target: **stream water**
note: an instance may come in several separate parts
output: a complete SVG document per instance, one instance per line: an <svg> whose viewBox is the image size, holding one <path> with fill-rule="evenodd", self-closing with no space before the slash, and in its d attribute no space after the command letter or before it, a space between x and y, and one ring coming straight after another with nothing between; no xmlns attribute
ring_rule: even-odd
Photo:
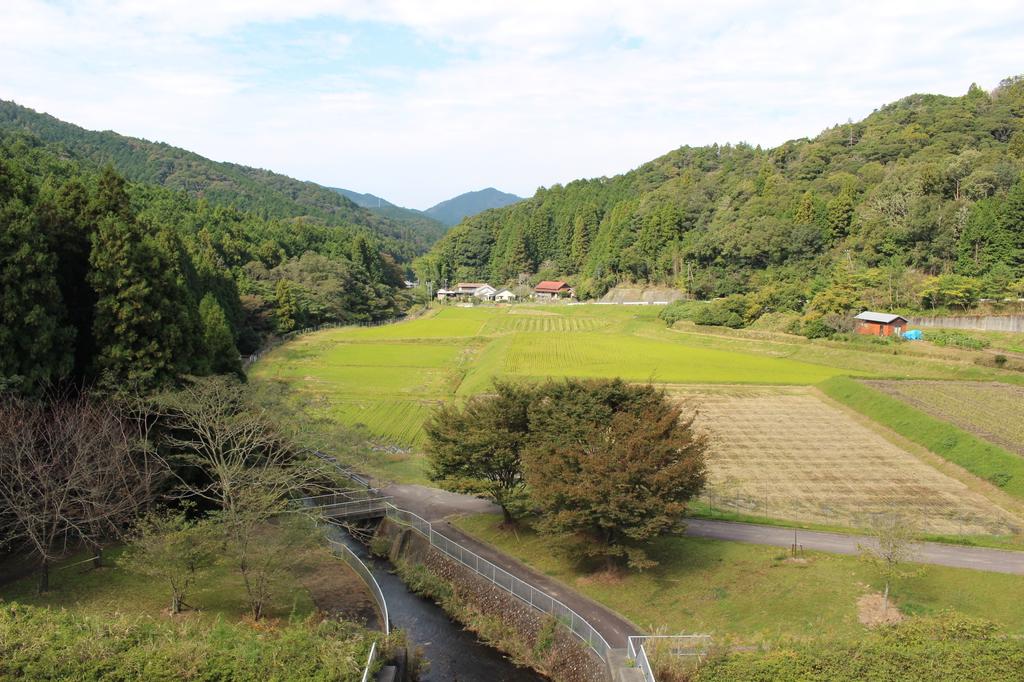
<svg viewBox="0 0 1024 682"><path fill-rule="evenodd" d="M409 634L410 644L420 647L424 658L429 662L429 670L420 678L424 682L539 682L546 679L534 671L516 666L496 650L479 641L475 636L450 619L440 607L428 600L413 594L393 571L390 562L369 556L367 548L339 528L334 537L346 543L369 567L381 588L388 606L392 627L403 629Z"/></svg>

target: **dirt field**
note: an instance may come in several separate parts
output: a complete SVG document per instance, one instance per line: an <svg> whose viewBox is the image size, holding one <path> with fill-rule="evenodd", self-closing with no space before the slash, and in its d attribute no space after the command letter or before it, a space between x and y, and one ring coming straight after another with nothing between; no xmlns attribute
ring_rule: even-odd
<svg viewBox="0 0 1024 682"><path fill-rule="evenodd" d="M866 383L942 420L947 421L982 438L1024 456L1024 387L992 382L928 381L867 381Z"/></svg>
<svg viewBox="0 0 1024 682"><path fill-rule="evenodd" d="M871 515L896 511L910 516L919 531L948 534L1011 534L1024 524L977 493L898 447L841 410L826 403L810 388L708 387L685 389L678 387L673 392L698 411L697 425L713 439L706 500L717 508L775 518L863 528L869 526Z"/></svg>

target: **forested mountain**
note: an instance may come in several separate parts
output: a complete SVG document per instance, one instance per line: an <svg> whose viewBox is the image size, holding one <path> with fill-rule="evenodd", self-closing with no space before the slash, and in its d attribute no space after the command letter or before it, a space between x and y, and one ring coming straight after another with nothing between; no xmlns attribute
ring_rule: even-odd
<svg viewBox="0 0 1024 682"><path fill-rule="evenodd" d="M433 244L445 234L449 226L438 221L421 211L398 206L373 194L356 192L340 188L329 188L348 198L357 205L397 223L406 225L415 231L419 237Z"/></svg>
<svg viewBox="0 0 1024 682"><path fill-rule="evenodd" d="M64 145L0 129L0 388L35 393L65 382L149 390L175 383L183 374L240 373L239 352L252 352L264 336L326 321L357 322L391 317L399 312L403 273L391 256L379 250L381 240L362 227L338 225L308 218L271 218L262 213L221 206L158 185L128 182L109 166L99 171L69 158Z"/></svg>
<svg viewBox="0 0 1024 682"><path fill-rule="evenodd" d="M597 296L621 281L671 284L701 298L746 295L734 301L748 319L776 309L821 316L866 304L891 307L964 305L980 296L1002 297L1023 286L1024 258L1024 77L1006 79L990 93L974 85L964 96L913 95L880 108L862 121L837 125L810 139L795 139L770 150L745 144L682 147L628 173L542 188L529 200L473 217L454 228L416 266L423 281L489 280L500 284L526 273L538 278L569 278L583 296Z"/></svg>
<svg viewBox="0 0 1024 682"><path fill-rule="evenodd" d="M189 151L168 145L120 135L109 131L91 131L7 101L0 100L0 129L25 132L47 143L60 145L63 153L87 166L98 168L108 164L128 180L184 191L194 198L201 198L215 206L232 206L240 210L253 212L265 218L304 218L317 220L329 225L361 226L383 238L383 248L401 261L408 261L424 251L440 237L443 231L428 223L415 224L366 210L336 191L310 182L304 182L269 171L230 163L216 162Z"/></svg>
<svg viewBox="0 0 1024 682"><path fill-rule="evenodd" d="M424 211L424 213L448 226L455 225L468 216L473 216L489 209L499 208L513 204L522 200L522 198L512 194L502 192L493 188L488 188L481 190L464 193L453 198L442 202Z"/></svg>

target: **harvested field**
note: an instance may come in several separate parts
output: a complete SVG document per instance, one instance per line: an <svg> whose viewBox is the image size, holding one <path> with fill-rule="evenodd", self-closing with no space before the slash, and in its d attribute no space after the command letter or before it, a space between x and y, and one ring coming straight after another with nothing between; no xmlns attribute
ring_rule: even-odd
<svg viewBox="0 0 1024 682"><path fill-rule="evenodd" d="M944 474L895 445L844 412L824 402L811 389L748 387L723 388L703 387L680 393L687 405L698 408L697 426L712 438L706 501L716 508L781 519L860 528L869 527L871 515L897 511L910 517L918 531L945 534L1012 534L1024 524L964 484Z"/></svg>
<svg viewBox="0 0 1024 682"><path fill-rule="evenodd" d="M988 441L1024 456L1024 387L992 382L928 381L866 381L868 385L895 397L937 418L947 421Z"/></svg>

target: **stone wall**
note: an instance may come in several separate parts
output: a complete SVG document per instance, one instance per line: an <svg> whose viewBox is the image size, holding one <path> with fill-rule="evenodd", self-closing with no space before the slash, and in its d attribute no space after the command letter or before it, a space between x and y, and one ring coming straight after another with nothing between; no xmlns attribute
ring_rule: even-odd
<svg viewBox="0 0 1024 682"><path fill-rule="evenodd" d="M480 575L448 557L416 532L386 519L378 529L378 535L391 539L389 557L403 575L423 569L446 586L443 594L429 594L449 615L479 636L483 641L507 654L517 664L531 667L557 682L606 682L610 679L607 665L585 644L552 617L537 611Z"/></svg>

